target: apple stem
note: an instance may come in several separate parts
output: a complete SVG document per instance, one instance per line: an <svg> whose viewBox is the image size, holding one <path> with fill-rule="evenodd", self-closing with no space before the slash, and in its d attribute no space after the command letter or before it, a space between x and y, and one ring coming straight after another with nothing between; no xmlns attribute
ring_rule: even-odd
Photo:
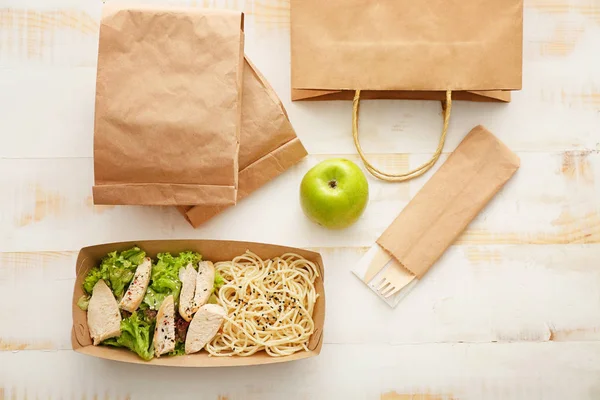
<svg viewBox="0 0 600 400"><path fill-rule="evenodd" d="M334 180L332 180L328 182L329 186L333 189L335 189L337 186L337 182Z"/></svg>

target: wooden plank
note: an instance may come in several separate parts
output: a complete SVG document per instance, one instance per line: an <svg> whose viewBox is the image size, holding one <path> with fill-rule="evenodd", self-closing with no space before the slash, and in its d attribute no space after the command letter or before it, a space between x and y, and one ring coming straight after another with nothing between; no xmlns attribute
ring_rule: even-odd
<svg viewBox="0 0 600 400"><path fill-rule="evenodd" d="M164 238L179 237L250 240L308 247L370 246L385 229L424 183L427 177L405 184L388 184L370 178L370 203L364 215L357 224L344 231L329 231L309 222L302 213L298 199L298 187L304 173L313 165L329 156L312 156L237 205L194 231L173 208L120 206L116 207L93 207L91 197L92 175L92 159L0 159L0 204L2 208L0 231L0 251L70 250L94 243L145 238ZM472 224L459 240L459 244L537 244L600 243L600 187L596 182L600 176L600 152L568 152L563 154L543 153L520 153L522 166L513 179ZM391 169L404 170L425 161L425 155L374 156L373 160ZM356 156L347 156L357 162Z"/></svg>
<svg viewBox="0 0 600 400"><path fill-rule="evenodd" d="M81 68L33 69L13 70L0 74L0 124L0 157L67 157L92 156L95 91L95 68Z"/></svg>
<svg viewBox="0 0 600 400"><path fill-rule="evenodd" d="M52 350L70 348L71 314L71 301L74 282L75 258L77 253L69 252L42 252L38 253L0 253L0 286L4 291L2 297L6 303L0 310L0 351L29 350L33 349Z"/></svg>
<svg viewBox="0 0 600 400"><path fill-rule="evenodd" d="M323 230L306 221L298 207L297 190L302 175L316 162L339 154L357 161L350 133L350 103L290 103L289 90L289 0L185 0L173 2L195 6L238 8L246 11L246 51L279 93L303 142L312 154L307 160L199 230L192 230L173 209L144 207L92 207L91 202L94 80L101 1L55 0L7 0L0 9L0 208L0 343L0 400L34 398L152 398L283 399L379 398L385 400L428 399L595 399L600 397L600 305L597 294L600 278L597 259L600 249L600 141L596 127L600 125L600 58L596 57L600 6L593 0L529 0L525 1L524 88L509 105L456 103L446 150L451 151L468 130L478 123L486 125L522 157L522 169L404 302L392 311L368 291L348 270L423 184L426 178L404 185L388 185L371 180L371 202L363 219L344 233ZM325 257L328 307L324 350L319 358L288 365L224 370L170 370L162 368L138 368L91 359L69 351L70 308L75 250L84 245L113 240L188 237L254 240L317 248ZM376 164L401 171L421 163L435 146L440 127L439 104L426 102L364 101L361 117L361 140Z"/></svg>
<svg viewBox="0 0 600 400"><path fill-rule="evenodd" d="M0 91L0 100L5 106L0 111L0 128L9 134L2 136L0 156L18 158L45 157L91 157L92 146L95 81L95 67L89 66L62 68L28 68L3 70L0 82L6 90ZM455 104L446 151L454 149L470 129L482 123L500 137L509 147L519 151L557 151L567 149L595 149L600 147L596 132L587 127L600 125L599 106L583 104L564 107L559 98L550 105L538 98L531 98L532 91L515 96L514 102L509 105L464 103ZM429 153L436 147L441 125L440 106L433 102L366 101L362 108L360 138L366 151L373 153ZM287 103L288 77L280 71L270 71L267 76L283 100L298 134L312 154L355 153L350 130L351 105L347 102ZM85 58L86 65L94 59L95 54L86 54L96 44L77 54ZM553 88L547 86L543 88L545 97L552 97ZM555 89L559 96L564 89L560 87ZM30 118L32 110L36 110L36 118ZM315 125L315 115L319 115L319 124ZM16 125L20 127L18 136L14 130ZM582 96L595 96L593 91ZM262 59L259 54L252 59ZM544 86L541 80L537 87Z"/></svg>
<svg viewBox="0 0 600 400"><path fill-rule="evenodd" d="M11 131L17 121L27 121L23 131L0 144L0 157L90 157L91 153L94 81L98 34L95 30L100 18L100 2L61 3L49 11L43 3L32 1L40 7L4 9L0 11L0 66L3 70L2 79L10 90L0 93L0 101L8 106L0 110L0 129ZM531 30L526 24L525 39L524 88L509 105L456 102L446 149L452 150L475 124L484 124L516 151L552 151L583 149L600 149L600 141L593 127L600 125L600 66L595 59L587 60L594 50L597 7L584 0L561 3L566 11L557 13L555 4L537 0L525 9L525 18L537 21ZM287 2L186 2L198 6L222 6L248 10L246 50L280 95L300 136L312 154L355 153L350 133L351 102L309 102L292 104L290 100L289 57L289 32L266 33L258 29L262 17L276 26L280 8L287 7ZM440 106L434 102L365 101L361 116L361 139L367 152L375 153L429 153L436 147L441 127ZM574 48L558 56L547 49L564 45ZM27 118L33 108L41 111L36 118ZM577 76L572 73L572 65L578 65ZM561 39L561 35L571 38L575 33L576 39Z"/></svg>
<svg viewBox="0 0 600 400"><path fill-rule="evenodd" d="M432 400L524 399L562 400L566 399L593 400L600 396L600 343L523 343L519 344L442 344L415 346L371 345L325 345L320 357L286 364L240 368L186 369L148 368L94 359L69 351L47 352L40 351L0 352L0 384L5 399L41 398L46 399L72 398L77 399L183 399L194 398L227 400L332 399Z"/></svg>
<svg viewBox="0 0 600 400"><path fill-rule="evenodd" d="M327 311L325 329L325 344L402 344L459 343L600 341L600 305L597 292L600 282L600 267L597 262L600 245L540 246L515 245L511 246L454 246L396 309L392 310L375 296L349 271L367 249L362 247L334 248L315 248L323 254L326 272ZM10 301L0 308L0 351L31 349L57 350L70 348L71 304L76 252L34 252L30 253L0 253L0 293Z"/></svg>

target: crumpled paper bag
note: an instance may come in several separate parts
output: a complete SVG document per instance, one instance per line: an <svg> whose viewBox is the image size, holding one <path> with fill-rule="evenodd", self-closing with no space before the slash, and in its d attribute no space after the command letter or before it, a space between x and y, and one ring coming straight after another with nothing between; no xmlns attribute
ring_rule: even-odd
<svg viewBox="0 0 600 400"><path fill-rule="evenodd" d="M239 174L238 201L251 193L269 181L280 175L307 155L306 151L296 134L288 118L286 111L278 97L267 81L253 64L246 58L243 83L242 109L241 142L239 156ZM227 206L190 206L177 208L195 228L224 210Z"/></svg>
<svg viewBox="0 0 600 400"><path fill-rule="evenodd" d="M104 6L100 29L94 136L94 173L93 204L172 205L227 205L236 204L243 62L243 16L242 12L153 6L125 6L109 3Z"/></svg>

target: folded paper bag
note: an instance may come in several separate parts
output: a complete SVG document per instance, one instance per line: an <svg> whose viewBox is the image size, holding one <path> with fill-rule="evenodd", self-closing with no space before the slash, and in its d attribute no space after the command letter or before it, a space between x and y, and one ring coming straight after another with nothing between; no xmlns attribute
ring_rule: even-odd
<svg viewBox="0 0 600 400"><path fill-rule="evenodd" d="M355 146L367 170L376 177L385 181L400 182L410 180L423 174L435 164L442 152L450 119L452 100L495 101L506 102L510 100L510 90L520 90L522 85L523 0L428 0L424 1L404 0L291 0L291 44L292 100L353 100L352 130ZM443 108L443 127L438 146L430 160L417 168L404 174L389 174L370 163L362 150L359 139L359 100L368 99L412 99L441 100Z"/></svg>
<svg viewBox="0 0 600 400"><path fill-rule="evenodd" d="M243 59L243 14L239 12L137 5L127 6L109 3L104 6L100 27L94 135L94 175L93 199L95 204L130 204L141 205L234 204L236 200Z"/></svg>
<svg viewBox="0 0 600 400"><path fill-rule="evenodd" d="M354 271L357 276L366 283L391 306L395 306L406 293L434 264L519 168L520 162L519 158L490 132L481 126L477 126L465 138L447 160L408 204L377 241L374 249L370 250L365 259L359 263ZM394 277L399 283L394 289L388 284L388 294L380 284L389 274L390 268L394 272Z"/></svg>
<svg viewBox="0 0 600 400"><path fill-rule="evenodd" d="M238 201L281 174L306 156L307 152L298 138L289 120L286 111L276 93L255 66L246 58L243 81L241 136L239 158L239 172ZM192 226L197 227L224 210L227 206L183 206L178 208Z"/></svg>

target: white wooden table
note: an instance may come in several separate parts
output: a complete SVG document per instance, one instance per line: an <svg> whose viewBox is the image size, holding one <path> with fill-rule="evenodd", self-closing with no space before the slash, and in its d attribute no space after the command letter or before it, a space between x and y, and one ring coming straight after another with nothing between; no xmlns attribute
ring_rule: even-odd
<svg viewBox="0 0 600 400"><path fill-rule="evenodd" d="M0 399L354 399L600 399L600 0L525 0L524 88L509 105L455 103L446 151L451 151L470 129L481 122L521 156L522 169L403 303L392 311L348 271L425 182L427 177L405 184L386 184L370 179L371 200L363 219L343 232L326 231L306 221L297 202L299 181L311 165L337 154L357 161L350 134L350 102L290 103L289 3L285 0L190 1L196 6L223 6L246 10L246 51L279 93L310 156L297 167L196 231L172 208L91 206L93 114L100 0L0 0ZM321 356L296 363L248 368L185 370L132 366L98 360L74 353L70 347L71 300L76 252L81 246L109 241L166 238L203 238L260 241L319 249L325 259L327 304L325 343ZM365 148L380 165L400 171L424 161L435 148L441 123L439 102L364 101L361 133Z"/></svg>

